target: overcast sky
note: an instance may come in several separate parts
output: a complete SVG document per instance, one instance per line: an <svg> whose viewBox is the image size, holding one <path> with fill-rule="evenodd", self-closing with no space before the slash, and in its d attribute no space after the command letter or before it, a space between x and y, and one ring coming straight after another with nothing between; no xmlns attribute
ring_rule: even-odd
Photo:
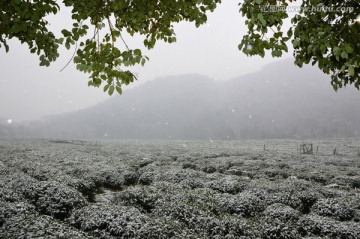
<svg viewBox="0 0 360 239"><path fill-rule="evenodd" d="M248 58L236 48L246 32L244 21L239 12L239 8L236 1L225 0L215 11L208 16L208 23L197 29L192 23L183 23L176 25L177 42L172 44L160 42L151 51L145 53L151 60L143 67L137 67L133 70L138 73L139 79L138 84L164 76L194 73L202 74L218 80L225 80L259 70L265 65L278 60L268 56L263 59L259 57ZM59 60L47 68L39 66L38 57L29 53L27 46L19 44L15 39L10 43L10 52L5 55L4 48L0 48L0 68L1 72L0 83L0 117L18 122L36 119L40 119L42 116L76 110L90 106L109 98L101 89L87 87L88 76L75 70L74 64L69 65L64 71L60 72L72 55L72 51L61 50ZM60 15L50 18L52 30L59 32L62 28L71 26L69 10L62 8ZM125 37L129 47L138 47L142 40ZM291 57L291 53L284 56Z"/></svg>

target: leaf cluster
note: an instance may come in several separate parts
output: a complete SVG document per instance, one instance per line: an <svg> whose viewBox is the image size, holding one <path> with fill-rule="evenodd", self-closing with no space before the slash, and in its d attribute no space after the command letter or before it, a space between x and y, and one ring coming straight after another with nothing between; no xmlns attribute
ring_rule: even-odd
<svg viewBox="0 0 360 239"><path fill-rule="evenodd" d="M288 29L284 29L283 23L289 16L285 10L293 0L245 0L241 6L240 11L247 19L245 22L248 28L248 32L243 38L238 48L243 51L246 55L259 55L264 57L266 50L270 50L273 57L280 57L282 53L288 51L287 43L290 39L294 50L295 64L301 67L305 64L317 65L325 74L331 74L331 83L335 91L340 88L349 84L353 84L358 89L360 89L360 45L358 42L360 38L360 25L356 20L360 13L360 2L353 0L338 1L310 0L306 0L302 1L300 10L291 20L292 26Z"/></svg>
<svg viewBox="0 0 360 239"><path fill-rule="evenodd" d="M325 5L323 0L307 0L302 2L304 6L316 6L319 10L303 12L292 19L293 24L296 25L293 42L295 63L300 66L311 63L313 65L318 64L318 66L325 74L331 74L331 84L335 90L352 83L358 89L360 89L360 47L359 43L360 35L360 25L356 20L360 12L360 2L347 0L345 1L327 1ZM332 10L325 11L326 8ZM350 9L354 9L351 11L346 11Z"/></svg>
<svg viewBox="0 0 360 239"><path fill-rule="evenodd" d="M49 66L51 62L55 61L59 55L58 50L60 42L51 31L48 30L49 22L44 18L48 15L57 13L60 8L55 0L37 1L13 0L0 1L0 48L4 47L7 53L9 50L8 39L17 38L21 43L25 43L29 46L30 52L39 55L40 65L43 66Z"/></svg>

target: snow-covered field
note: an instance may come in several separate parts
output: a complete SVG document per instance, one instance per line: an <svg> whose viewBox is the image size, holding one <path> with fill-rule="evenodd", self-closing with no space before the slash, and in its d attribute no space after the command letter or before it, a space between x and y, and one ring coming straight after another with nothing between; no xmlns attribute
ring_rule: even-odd
<svg viewBox="0 0 360 239"><path fill-rule="evenodd" d="M105 141L31 140L0 140L0 238L188 238L355 238L360 238L360 157L358 153L360 139L333 139L329 140L313 140L315 153L311 155L297 154L297 147L303 142L294 140L242 141ZM337 155L332 154L336 146Z"/></svg>

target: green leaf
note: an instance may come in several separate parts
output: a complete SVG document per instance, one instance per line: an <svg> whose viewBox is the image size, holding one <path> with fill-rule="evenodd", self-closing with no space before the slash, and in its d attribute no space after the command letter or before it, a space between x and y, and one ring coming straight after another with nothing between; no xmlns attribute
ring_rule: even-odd
<svg viewBox="0 0 360 239"><path fill-rule="evenodd" d="M202 21L206 22L207 20L207 16L206 15L202 15L201 17Z"/></svg>
<svg viewBox="0 0 360 239"><path fill-rule="evenodd" d="M67 41L65 44L66 49L69 50L71 46L69 42Z"/></svg>
<svg viewBox="0 0 360 239"><path fill-rule="evenodd" d="M310 44L307 48L307 52L309 55L312 51L313 46L311 45Z"/></svg>
<svg viewBox="0 0 360 239"><path fill-rule="evenodd" d="M135 49L134 52L135 55L137 56L141 55L141 50L139 49Z"/></svg>
<svg viewBox="0 0 360 239"><path fill-rule="evenodd" d="M345 51L350 54L354 52L353 48L348 44L345 44L344 47L345 47Z"/></svg>
<svg viewBox="0 0 360 239"><path fill-rule="evenodd" d="M287 34L288 38L291 38L293 34L293 32L291 28L287 31Z"/></svg>
<svg viewBox="0 0 360 239"><path fill-rule="evenodd" d="M77 67L77 70L81 71L85 71L87 69L87 65L85 64L77 64L76 69Z"/></svg>
<svg viewBox="0 0 360 239"><path fill-rule="evenodd" d="M353 66L349 66L348 68L348 72L350 76L354 76L355 74L355 70Z"/></svg>
<svg viewBox="0 0 360 239"><path fill-rule="evenodd" d="M260 20L261 24L265 27L267 24L267 23L263 18L261 19Z"/></svg>
<svg viewBox="0 0 360 239"><path fill-rule="evenodd" d="M272 56L275 57L281 57L282 53L282 51L280 50L273 50L272 52Z"/></svg>
<svg viewBox="0 0 360 239"><path fill-rule="evenodd" d="M79 63L80 61L80 57L76 56L73 58L73 62L75 63Z"/></svg>
<svg viewBox="0 0 360 239"><path fill-rule="evenodd" d="M121 95L122 94L122 90L121 87L117 86L116 87L116 91Z"/></svg>
<svg viewBox="0 0 360 239"><path fill-rule="evenodd" d="M111 96L113 93L115 88L114 85L112 85L109 87L108 94Z"/></svg>
<svg viewBox="0 0 360 239"><path fill-rule="evenodd" d="M63 44L64 38L58 38L60 39L56 39L56 42L60 44Z"/></svg>
<svg viewBox="0 0 360 239"><path fill-rule="evenodd" d="M93 78L93 81L95 85L100 85L101 83L101 79L99 78Z"/></svg>
<svg viewBox="0 0 360 239"><path fill-rule="evenodd" d="M92 69L92 65L87 65L86 69L84 71L87 73L91 73Z"/></svg>
<svg viewBox="0 0 360 239"><path fill-rule="evenodd" d="M60 32L65 36L63 37L70 37L71 36L71 32L67 31L69 30L64 29Z"/></svg>
<svg viewBox="0 0 360 239"><path fill-rule="evenodd" d="M293 47L296 48L300 45L300 40L299 39L295 39L293 42Z"/></svg>
<svg viewBox="0 0 360 239"><path fill-rule="evenodd" d="M284 32L279 31L281 32L278 32L274 33L274 37L277 38L278 38L282 37L283 33Z"/></svg>
<svg viewBox="0 0 360 239"><path fill-rule="evenodd" d="M15 33L16 34L20 32L20 26L18 25L13 25L10 30L11 33Z"/></svg>
<svg viewBox="0 0 360 239"><path fill-rule="evenodd" d="M298 59L296 59L294 63L301 68L303 66L304 62L302 60Z"/></svg>
<svg viewBox="0 0 360 239"><path fill-rule="evenodd" d="M346 59L348 58L348 55L346 51L342 51L341 54L341 58Z"/></svg>
<svg viewBox="0 0 360 239"><path fill-rule="evenodd" d="M335 56L339 56L341 53L341 49L338 47L334 47L333 49L333 53Z"/></svg>
<svg viewBox="0 0 360 239"><path fill-rule="evenodd" d="M346 68L346 65L343 65L341 68L341 72L344 73Z"/></svg>

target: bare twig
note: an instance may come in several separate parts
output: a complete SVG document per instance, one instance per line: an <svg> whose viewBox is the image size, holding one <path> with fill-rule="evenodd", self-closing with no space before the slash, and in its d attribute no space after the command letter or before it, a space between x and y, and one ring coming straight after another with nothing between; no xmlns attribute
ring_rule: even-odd
<svg viewBox="0 0 360 239"><path fill-rule="evenodd" d="M78 45L77 41L75 44L75 48L74 52L72 56L68 62L60 71L61 72L68 66L75 56L75 55L77 51Z"/></svg>
<svg viewBox="0 0 360 239"><path fill-rule="evenodd" d="M113 34L113 26L109 18L107 18L108 23L110 31L110 33L112 37L111 36L112 40L111 38L112 42L112 46L114 47L114 40L113 39L115 38Z"/></svg>
<svg viewBox="0 0 360 239"><path fill-rule="evenodd" d="M121 34L121 31L120 33L120 37L123 42L125 45L128 51L130 50L128 46L123 38Z"/></svg>
<svg viewBox="0 0 360 239"><path fill-rule="evenodd" d="M59 71L61 72L68 66L75 56L76 53L78 48L78 41L76 41L75 44L75 49L72 56L65 66ZM79 28L83 27L82 26L83 21L81 21L79 25Z"/></svg>

